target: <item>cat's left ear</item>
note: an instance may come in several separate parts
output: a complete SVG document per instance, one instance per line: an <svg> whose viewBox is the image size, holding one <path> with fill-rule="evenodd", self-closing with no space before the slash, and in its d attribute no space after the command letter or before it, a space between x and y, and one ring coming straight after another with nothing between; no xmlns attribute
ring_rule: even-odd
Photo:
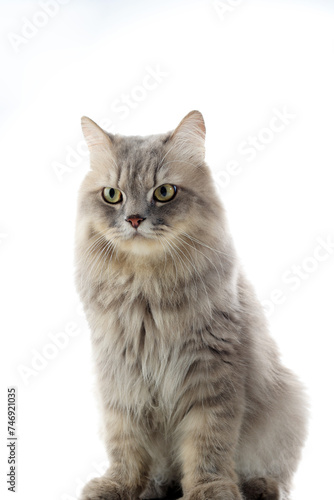
<svg viewBox="0 0 334 500"><path fill-rule="evenodd" d="M202 114L199 111L195 110L185 116L173 133L170 139L176 143L180 151L189 158L195 156L198 161L204 161L205 155L205 142L206 128Z"/></svg>

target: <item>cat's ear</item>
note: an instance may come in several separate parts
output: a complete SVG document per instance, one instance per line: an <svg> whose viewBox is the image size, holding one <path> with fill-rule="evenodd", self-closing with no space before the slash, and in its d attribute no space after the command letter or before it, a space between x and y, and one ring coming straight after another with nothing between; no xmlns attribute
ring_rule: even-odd
<svg viewBox="0 0 334 500"><path fill-rule="evenodd" d="M110 150L112 146L112 141L110 136L92 120L84 115L81 119L82 131L89 149L90 153L95 152L102 150Z"/></svg>
<svg viewBox="0 0 334 500"><path fill-rule="evenodd" d="M173 133L170 139L176 143L180 151L189 158L194 157L199 161L204 161L205 155L205 142L206 128L202 114L199 111L195 110L185 116Z"/></svg>

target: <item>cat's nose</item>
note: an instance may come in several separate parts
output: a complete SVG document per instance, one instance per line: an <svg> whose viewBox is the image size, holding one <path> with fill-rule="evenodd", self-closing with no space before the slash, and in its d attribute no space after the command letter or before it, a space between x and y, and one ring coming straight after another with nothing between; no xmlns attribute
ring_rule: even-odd
<svg viewBox="0 0 334 500"><path fill-rule="evenodd" d="M141 215L135 214L137 215L132 215L126 218L126 221L130 222L133 228L137 229L138 228L140 223L146 219L146 218L139 216Z"/></svg>

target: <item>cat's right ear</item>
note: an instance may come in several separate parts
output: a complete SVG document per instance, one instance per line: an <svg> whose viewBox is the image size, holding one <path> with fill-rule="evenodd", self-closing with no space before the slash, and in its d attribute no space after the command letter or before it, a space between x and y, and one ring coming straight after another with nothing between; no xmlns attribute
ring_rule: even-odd
<svg viewBox="0 0 334 500"><path fill-rule="evenodd" d="M89 149L90 153L102 151L110 151L112 146L112 141L110 136L92 120L84 115L81 119L82 131Z"/></svg>

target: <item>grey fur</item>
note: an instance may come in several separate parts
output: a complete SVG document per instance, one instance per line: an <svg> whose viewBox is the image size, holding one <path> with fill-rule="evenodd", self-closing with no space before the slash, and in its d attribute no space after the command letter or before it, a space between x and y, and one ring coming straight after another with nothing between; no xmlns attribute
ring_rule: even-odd
<svg viewBox="0 0 334 500"><path fill-rule="evenodd" d="M204 158L205 127L202 115L195 111L186 116L173 133L146 137L109 136L88 118L83 118L83 129L91 154L91 168L80 190L76 240L77 286L90 325L107 452L110 459L110 467L105 476L87 483L81 500L150 498L164 496L167 486L181 484L186 500L222 499L231 500L249 499L287 500L306 434L306 405L302 387L294 375L281 364L276 346L270 337L262 309L238 262L221 203ZM157 204L153 199L154 188L166 183L177 185L178 191L173 201ZM121 189L124 201L116 205L107 204L100 195L105 186ZM125 219L131 214L139 214L145 219L136 230Z"/></svg>

